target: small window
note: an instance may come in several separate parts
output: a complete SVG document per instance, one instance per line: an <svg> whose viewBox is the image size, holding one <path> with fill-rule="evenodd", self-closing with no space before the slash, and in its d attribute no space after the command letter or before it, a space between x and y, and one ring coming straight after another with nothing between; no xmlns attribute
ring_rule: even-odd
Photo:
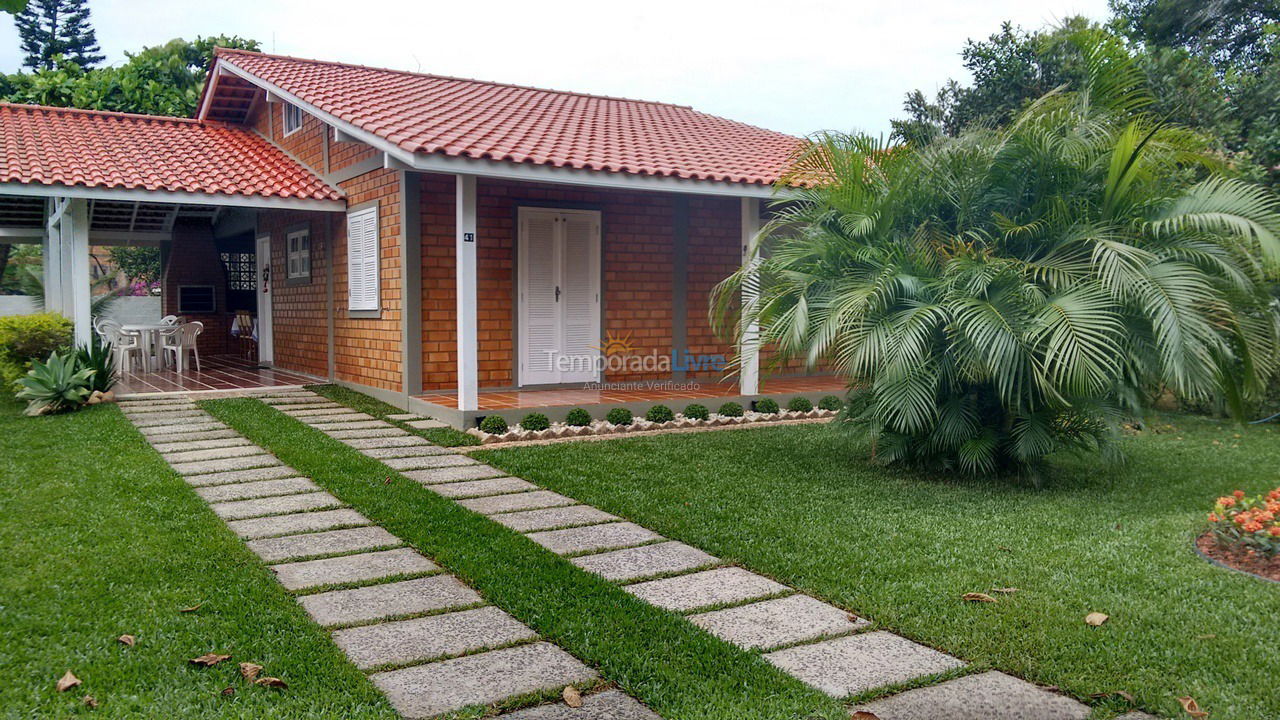
<svg viewBox="0 0 1280 720"><path fill-rule="evenodd" d="M300 129L303 124L303 110L299 107L290 103L284 103L283 121L284 129L284 135L287 136Z"/></svg>
<svg viewBox="0 0 1280 720"><path fill-rule="evenodd" d="M349 311L379 311L379 253L378 208L375 206L348 213L347 221L348 235L348 289Z"/></svg>
<svg viewBox="0 0 1280 720"><path fill-rule="evenodd" d="M287 234L287 271L286 276L287 280L302 279L309 279L311 275L311 264L309 234L309 230L298 230Z"/></svg>
<svg viewBox="0 0 1280 720"><path fill-rule="evenodd" d="M227 277L227 290L232 291L255 291L257 287L257 278L256 257L254 253L234 252L222 252L221 257Z"/></svg>

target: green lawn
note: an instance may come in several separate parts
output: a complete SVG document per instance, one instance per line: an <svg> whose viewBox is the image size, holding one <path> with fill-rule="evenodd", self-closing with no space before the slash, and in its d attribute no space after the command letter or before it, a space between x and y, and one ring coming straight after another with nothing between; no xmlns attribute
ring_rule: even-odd
<svg viewBox="0 0 1280 720"><path fill-rule="evenodd" d="M353 667L265 568L147 444L114 406L98 406L73 414L42 418L20 417L16 403L0 400L0 649L0 717L18 718L86 716L128 718L395 718L381 694ZM238 679L238 661L254 661L290 684L284 691L252 686ZM209 652L230 653L232 660L207 669L189 665L187 659ZM55 682L70 669L84 684L59 695ZM136 635L136 647L126 647L115 640L122 634ZM82 704L86 694L100 703L94 711ZM234 695L222 696L225 687L235 687ZM201 604L194 613L180 611Z"/></svg>
<svg viewBox="0 0 1280 720"><path fill-rule="evenodd" d="M392 533L434 559L493 603L590 665L669 720L835 720L847 717L840 704L752 655L712 637L681 618L640 601L613 584L580 569L519 534L434 493L375 460L253 399L206 400L202 406Z"/></svg>
<svg viewBox="0 0 1280 720"><path fill-rule="evenodd" d="M1280 644L1276 640L1280 586L1211 566L1193 553L1192 543L1214 498L1240 486L1251 493L1280 485L1280 438L1274 428L1240 426L1188 417L1159 419L1161 431L1124 440L1130 463L1113 467L1098 459L1059 458L1048 486L1038 490L995 481L959 481L870 467L867 450L830 427L813 425L675 435L480 451L475 455L509 471L866 615L882 626L979 664L986 664L1087 700L1090 694L1122 690L1134 694L1140 707L1172 717L1183 716L1175 698L1190 694L1216 719L1280 718ZM964 603L961 594L1010 587L1020 590L994 604ZM1094 610L1111 616L1101 628L1088 627L1082 618ZM1112 700L1101 714L1122 708Z"/></svg>
<svg viewBox="0 0 1280 720"><path fill-rule="evenodd" d="M336 385L310 385L306 388L336 402L387 421L399 424L402 429L419 435L440 446L453 447L479 444L479 440L475 437L450 427L417 429L390 419L389 415L401 414L405 411L368 395Z"/></svg>

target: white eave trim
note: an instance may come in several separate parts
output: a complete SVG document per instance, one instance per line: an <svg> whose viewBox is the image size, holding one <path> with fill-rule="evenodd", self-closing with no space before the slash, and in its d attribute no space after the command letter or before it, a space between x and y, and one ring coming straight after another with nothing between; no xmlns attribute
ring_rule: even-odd
<svg viewBox="0 0 1280 720"><path fill-rule="evenodd" d="M259 196L157 191L141 189L110 188L5 182L0 184L0 195L78 198L113 201L130 201L187 205L205 205L271 209L287 209L337 212L346 210L346 202L342 200L329 200Z"/></svg>
<svg viewBox="0 0 1280 720"><path fill-rule="evenodd" d="M773 186L688 179L674 177L600 171L470 158L411 152L318 108L220 57L218 61L219 66L266 91L269 103L274 98L297 105L335 129L335 137L362 142L385 153L384 167L402 167L427 172L462 174L505 179L623 189L754 198L773 198L778 195ZM206 95L205 103L212 102L212 95Z"/></svg>

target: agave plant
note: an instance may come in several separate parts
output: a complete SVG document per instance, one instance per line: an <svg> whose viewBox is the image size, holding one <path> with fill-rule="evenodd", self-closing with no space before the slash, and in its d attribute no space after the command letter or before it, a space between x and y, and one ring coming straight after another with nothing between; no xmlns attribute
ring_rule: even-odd
<svg viewBox="0 0 1280 720"><path fill-rule="evenodd" d="M115 359L112 345L96 335L91 336L90 342L77 348L76 353L77 368L93 370L93 374L90 380L89 391L107 392L113 387L116 381Z"/></svg>
<svg viewBox="0 0 1280 720"><path fill-rule="evenodd" d="M73 352L54 351L45 363L36 360L27 375L16 382L20 389L16 395L19 399L30 401L25 413L32 416L55 413L77 408L83 404L91 393L90 384L95 371L90 368L79 368Z"/></svg>
<svg viewBox="0 0 1280 720"><path fill-rule="evenodd" d="M716 320L742 330L758 323L761 340L776 347L778 360L801 355L812 364L827 363L852 382L846 421L872 438L875 458L883 463L911 462L981 474L1014 471L1040 476L1046 455L1062 448L1105 450L1122 414L1140 411L1161 387L1191 401L1221 395L1239 413L1244 399L1259 392L1279 362L1280 313L1266 287L1280 260L1280 201L1266 190L1232 178L1200 135L1149 116L1137 73L1122 47L1085 33L1076 38L1092 77L1084 88L1056 90L1029 107L1006 128L977 130L923 147L887 146L868 136L829 134L814 137L783 182L804 187L789 194L756 240L755 261L717 287Z"/></svg>

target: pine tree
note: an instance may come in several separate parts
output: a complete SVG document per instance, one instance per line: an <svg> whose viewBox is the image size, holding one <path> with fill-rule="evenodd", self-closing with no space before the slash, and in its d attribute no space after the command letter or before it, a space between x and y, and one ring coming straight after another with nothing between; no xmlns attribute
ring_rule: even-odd
<svg viewBox="0 0 1280 720"><path fill-rule="evenodd" d="M90 23L90 11L85 0L31 0L27 7L15 18L21 41L21 48L25 52L24 65L34 70L53 68L55 56L60 55L84 68L92 67L104 59Z"/></svg>

